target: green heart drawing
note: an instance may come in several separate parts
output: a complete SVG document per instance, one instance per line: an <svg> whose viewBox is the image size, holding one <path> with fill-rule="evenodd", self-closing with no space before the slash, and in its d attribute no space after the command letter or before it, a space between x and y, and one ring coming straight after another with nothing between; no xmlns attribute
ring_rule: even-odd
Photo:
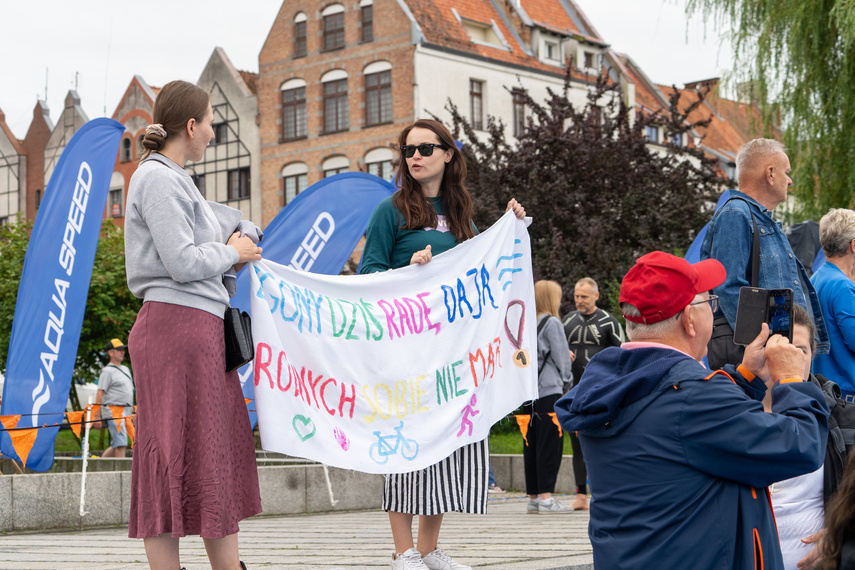
<svg viewBox="0 0 855 570"><path fill-rule="evenodd" d="M311 418L297 414L292 421L292 425L299 438L304 442L310 438L313 437L316 432L316 427Z"/></svg>

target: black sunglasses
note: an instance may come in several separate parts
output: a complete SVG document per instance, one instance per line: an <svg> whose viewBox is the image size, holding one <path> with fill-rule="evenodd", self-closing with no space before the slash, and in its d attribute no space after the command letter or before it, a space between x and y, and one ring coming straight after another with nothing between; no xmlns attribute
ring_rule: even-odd
<svg viewBox="0 0 855 570"><path fill-rule="evenodd" d="M428 143L417 145L404 145L400 147L400 151L405 158L410 158L414 156L416 150L424 157L428 157L432 155L435 147L444 150L448 150L446 146L440 144Z"/></svg>

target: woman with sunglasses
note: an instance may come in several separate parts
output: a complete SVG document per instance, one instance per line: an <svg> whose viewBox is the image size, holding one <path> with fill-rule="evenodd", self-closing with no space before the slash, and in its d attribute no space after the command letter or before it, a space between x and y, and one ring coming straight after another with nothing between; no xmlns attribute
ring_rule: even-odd
<svg viewBox="0 0 855 570"><path fill-rule="evenodd" d="M472 200L464 184L466 169L464 159L447 128L437 121L422 119L405 128L398 138L403 159L396 174L397 193L379 204L369 222L360 273L370 273L429 263L434 255L442 253L475 236L477 231L471 220ZM388 512L395 546L391 570L472 570L467 566L456 562L437 545L444 512L451 511L481 514L486 512L489 465L487 439L461 448L444 460L421 471L386 476L383 507ZM507 205L520 218L525 216L525 209L513 199ZM413 515L419 515L418 544L414 542L412 528Z"/></svg>

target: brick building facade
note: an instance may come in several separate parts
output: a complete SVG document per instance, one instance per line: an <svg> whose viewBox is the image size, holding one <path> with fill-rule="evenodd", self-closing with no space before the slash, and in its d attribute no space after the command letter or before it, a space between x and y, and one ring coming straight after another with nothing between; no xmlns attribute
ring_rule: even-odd
<svg viewBox="0 0 855 570"><path fill-rule="evenodd" d="M612 65L607 46L573 3L563 0L465 0L288 0L282 5L259 56L258 101L261 124L262 219L265 224L300 191L324 177L345 170L362 170L391 180L397 159L396 139L402 128L416 119L436 116L448 121L447 102L452 100L483 136L489 115L502 119L512 136L524 126L525 112L516 91L525 90L537 100L547 98L547 89L562 89L567 61L582 61L583 69L573 74L570 98L583 103L595 75L604 67L616 82L629 83L619 67Z"/></svg>

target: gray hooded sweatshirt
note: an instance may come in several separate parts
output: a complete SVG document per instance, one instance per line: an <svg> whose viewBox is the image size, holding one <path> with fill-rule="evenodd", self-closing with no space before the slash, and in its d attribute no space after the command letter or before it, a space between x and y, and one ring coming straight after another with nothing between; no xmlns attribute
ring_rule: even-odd
<svg viewBox="0 0 855 570"><path fill-rule="evenodd" d="M125 227L125 250L128 287L135 296L143 299L200 309L222 318L230 300L222 279L223 274L240 260L237 250L225 243L239 225L242 215L240 211L203 198L185 170L161 154L153 153L137 169L130 181Z"/></svg>

